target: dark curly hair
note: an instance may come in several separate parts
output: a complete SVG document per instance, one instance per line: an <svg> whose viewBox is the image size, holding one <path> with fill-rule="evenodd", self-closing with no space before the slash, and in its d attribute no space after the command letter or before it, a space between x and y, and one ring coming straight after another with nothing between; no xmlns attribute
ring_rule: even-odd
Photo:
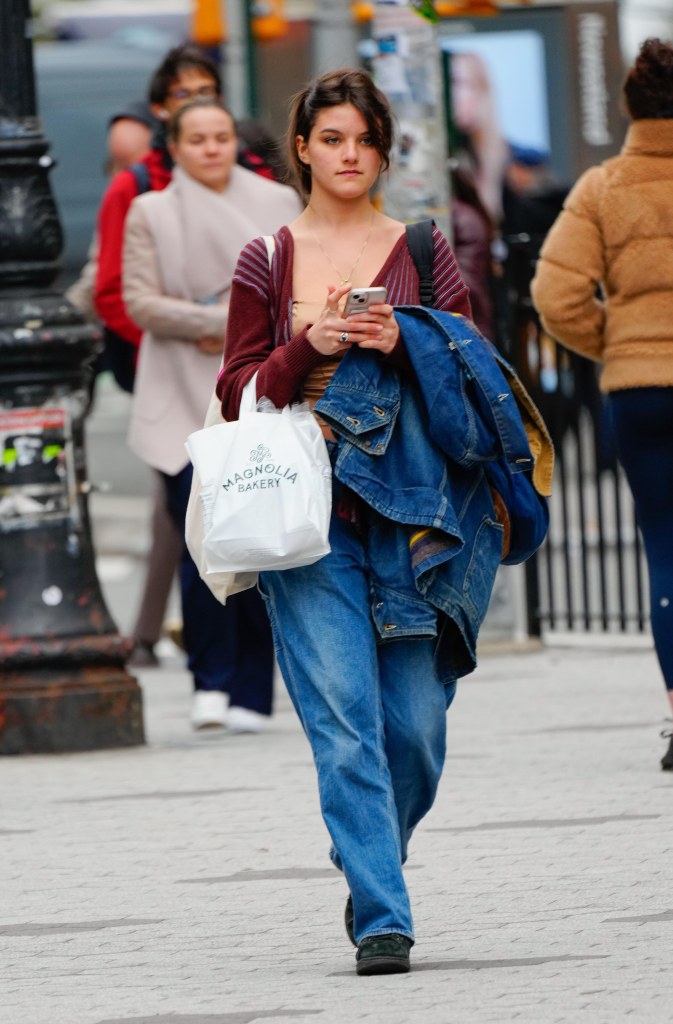
<svg viewBox="0 0 673 1024"><path fill-rule="evenodd" d="M193 44L183 44L170 50L156 69L151 78L148 89L148 101L152 104L162 104L166 101L169 91L182 73L187 70L196 70L212 79L219 96L222 92L222 84L219 69L215 64L206 54Z"/></svg>
<svg viewBox="0 0 673 1024"><path fill-rule="evenodd" d="M393 138L393 123L391 109L385 96L376 86L368 73L359 69L347 68L327 72L314 80L293 98L286 138L287 152L291 170L296 177L303 193L308 196L311 190L311 169L298 158L296 140L299 135L307 142L318 115L323 109L344 104L351 104L362 114L371 135L373 145L381 158L383 171L388 169Z"/></svg>
<svg viewBox="0 0 673 1024"><path fill-rule="evenodd" d="M623 88L624 98L628 112L633 120L673 118L673 45L656 38L649 38L643 43L633 66L628 73Z"/></svg>

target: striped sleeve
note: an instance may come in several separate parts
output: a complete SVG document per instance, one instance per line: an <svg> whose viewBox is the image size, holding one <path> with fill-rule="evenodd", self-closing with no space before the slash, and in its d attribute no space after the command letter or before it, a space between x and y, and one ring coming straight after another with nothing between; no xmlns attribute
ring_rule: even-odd
<svg viewBox="0 0 673 1024"><path fill-rule="evenodd" d="M472 314L468 289L463 280L452 250L440 229L433 227L434 260L433 270L434 288L434 297L433 306L438 309L462 314L471 318ZM418 304L420 300L418 274L408 246L404 246L386 273L385 282L388 288L388 301L393 305Z"/></svg>
<svg viewBox="0 0 673 1024"><path fill-rule="evenodd" d="M462 314L471 318L472 314L468 289L463 280L454 254L442 232L436 226L433 230L433 239L435 255L434 262L434 306L438 309Z"/></svg>
<svg viewBox="0 0 673 1024"><path fill-rule="evenodd" d="M269 304L269 277L268 254L264 239L260 236L247 244L241 251L232 282L254 290L263 302Z"/></svg>

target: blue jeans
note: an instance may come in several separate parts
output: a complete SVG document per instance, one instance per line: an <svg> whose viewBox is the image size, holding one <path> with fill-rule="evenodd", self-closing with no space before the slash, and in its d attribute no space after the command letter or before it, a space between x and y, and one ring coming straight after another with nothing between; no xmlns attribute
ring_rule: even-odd
<svg viewBox="0 0 673 1024"><path fill-rule="evenodd" d="M263 604L256 590L245 591L230 598L225 605L220 604L202 580L185 544L180 562L180 581L183 621L183 637L188 659L188 669L193 673L195 689L221 691L229 694L231 705L242 707L267 715L271 715L274 660L271 632ZM192 468L189 464L177 476L162 474L166 489L168 510L184 536L185 518L192 477Z"/></svg>
<svg viewBox="0 0 673 1024"><path fill-rule="evenodd" d="M433 803L445 759L446 710L455 694L455 683L444 687L433 674L433 638L406 638L380 643L371 616L365 532L333 514L330 531L331 553L309 567L260 574L260 586L270 617L277 656L289 693L311 745L317 770L322 814L333 843L331 856L336 866L344 871L353 899L355 940L368 936L397 932L413 939L413 924L408 894L402 871L410 835Z"/></svg>
<svg viewBox="0 0 673 1024"><path fill-rule="evenodd" d="M623 466L633 495L638 523L642 533L647 559L650 590L651 623L655 647L667 689L673 689L673 387L641 387L611 392L608 397L617 442L618 456Z"/></svg>

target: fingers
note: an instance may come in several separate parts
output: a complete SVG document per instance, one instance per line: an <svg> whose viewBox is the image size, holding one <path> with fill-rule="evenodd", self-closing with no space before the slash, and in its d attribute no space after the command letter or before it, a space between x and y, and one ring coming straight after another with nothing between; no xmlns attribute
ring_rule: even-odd
<svg viewBox="0 0 673 1024"><path fill-rule="evenodd" d="M350 285L340 286L335 288L331 285L328 285L326 305L326 310L333 315L338 315L338 305L341 299L351 290Z"/></svg>
<svg viewBox="0 0 673 1024"><path fill-rule="evenodd" d="M375 349L387 355L396 347L399 337L399 326L393 314L376 316L377 323L371 320L363 322L356 326L355 321L356 317L349 318L351 322L349 330L352 341L362 348ZM358 326L362 328L362 332L358 338L356 331ZM359 318L367 314L358 314Z"/></svg>
<svg viewBox="0 0 673 1024"><path fill-rule="evenodd" d="M370 321L374 320L381 323L388 322L393 315L394 311L393 306L386 304L377 304L371 306L366 310L360 313L353 313L347 319L352 323L361 320Z"/></svg>
<svg viewBox="0 0 673 1024"><path fill-rule="evenodd" d="M324 355L329 355L344 351L354 344L375 348L388 353L395 346L398 330L393 314L393 306L386 304L378 304L367 310L344 319L339 309L340 300L351 290L349 285L335 287L328 285L326 303L320 318L308 331L307 337L312 346Z"/></svg>

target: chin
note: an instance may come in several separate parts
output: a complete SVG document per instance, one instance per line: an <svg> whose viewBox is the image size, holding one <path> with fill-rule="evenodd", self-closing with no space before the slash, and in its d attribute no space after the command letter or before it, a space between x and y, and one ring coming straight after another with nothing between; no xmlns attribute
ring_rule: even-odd
<svg viewBox="0 0 673 1024"><path fill-rule="evenodd" d="M227 185L229 180L229 176L223 177L220 172L217 174L204 174L197 179L206 186L220 190L224 189Z"/></svg>

